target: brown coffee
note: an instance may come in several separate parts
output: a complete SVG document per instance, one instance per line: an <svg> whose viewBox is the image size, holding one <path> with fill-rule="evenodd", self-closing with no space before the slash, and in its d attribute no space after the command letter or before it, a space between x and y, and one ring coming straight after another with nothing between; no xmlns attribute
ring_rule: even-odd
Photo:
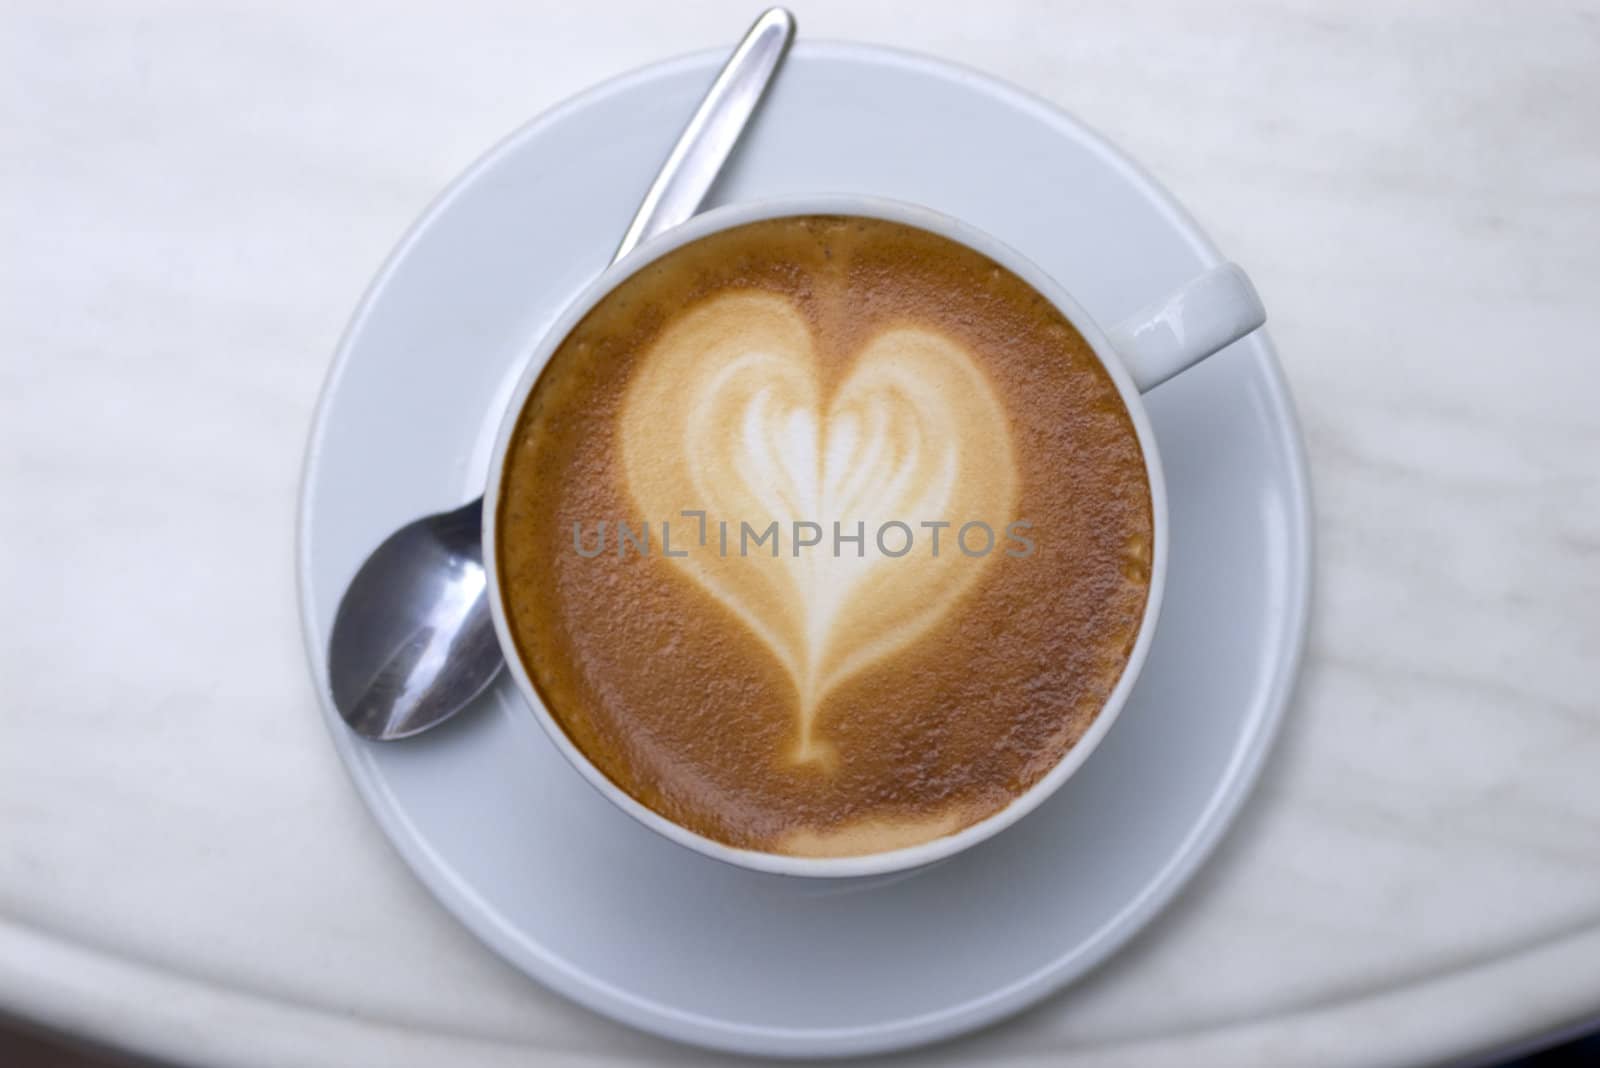
<svg viewBox="0 0 1600 1068"><path fill-rule="evenodd" d="M934 233L870 218L810 216L758 222L703 238L652 263L604 298L557 348L520 415L506 462L496 530L505 609L519 654L549 711L578 748L618 787L671 821L730 846L795 855L855 855L910 845L952 833L1004 808L1057 764L1097 716L1128 662L1149 592L1153 534L1150 489L1134 425L1109 376L1072 325L1029 284L981 254Z"/></svg>

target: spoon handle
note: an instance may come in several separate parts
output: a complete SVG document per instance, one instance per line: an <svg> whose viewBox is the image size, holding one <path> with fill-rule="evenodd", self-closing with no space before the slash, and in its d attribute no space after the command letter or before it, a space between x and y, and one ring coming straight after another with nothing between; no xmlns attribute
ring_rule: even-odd
<svg viewBox="0 0 1600 1068"><path fill-rule="evenodd" d="M689 219L697 210L767 88L793 38L796 24L793 15L782 7L772 7L759 16L725 64L672 149L629 226L612 260L620 260L640 243Z"/></svg>

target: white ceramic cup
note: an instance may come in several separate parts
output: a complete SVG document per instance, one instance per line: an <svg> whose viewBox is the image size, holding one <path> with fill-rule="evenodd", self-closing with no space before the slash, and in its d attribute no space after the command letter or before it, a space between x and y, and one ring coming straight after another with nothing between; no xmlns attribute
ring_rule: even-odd
<svg viewBox="0 0 1600 1068"><path fill-rule="evenodd" d="M572 303L536 347L504 413L492 456L484 513L483 542L494 625L511 674L547 734L570 763L609 801L664 837L707 856L752 870L804 877L860 877L902 871L945 859L1003 830L1039 806L1081 766L1108 732L1129 696L1147 654L1163 599L1168 553L1168 512L1162 466L1141 394L1264 324L1266 314L1249 280L1237 266L1228 263L1213 268L1108 330L1101 327L1054 280L1016 251L958 220L912 205L852 194L774 199L716 208L650 240L607 269ZM619 284L649 264L709 234L767 219L807 215L861 216L901 223L936 233L978 251L1022 278L1060 310L1084 337L1107 370L1131 416L1145 461L1151 496L1154 539L1149 593L1135 644L1119 680L1090 728L1048 773L999 812L950 835L905 848L852 857L798 857L729 847L670 821L628 795L593 765L545 708L512 642L503 604L495 538L505 460L519 414L548 359L579 321Z"/></svg>

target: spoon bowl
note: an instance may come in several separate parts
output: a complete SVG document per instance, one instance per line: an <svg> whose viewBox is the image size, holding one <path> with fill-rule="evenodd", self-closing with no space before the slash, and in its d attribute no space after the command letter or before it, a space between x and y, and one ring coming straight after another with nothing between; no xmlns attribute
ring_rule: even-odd
<svg viewBox="0 0 1600 1068"><path fill-rule="evenodd" d="M377 741L403 738L425 731L467 705L493 681L503 666L488 604L481 534L483 500L479 498L456 510L416 520L392 534L363 563L340 602L330 639L329 668L332 696L344 719L358 734Z"/></svg>

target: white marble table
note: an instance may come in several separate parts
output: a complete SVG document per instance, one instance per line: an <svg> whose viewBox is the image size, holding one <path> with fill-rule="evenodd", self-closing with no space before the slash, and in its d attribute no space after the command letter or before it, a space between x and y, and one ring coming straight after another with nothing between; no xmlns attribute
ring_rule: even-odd
<svg viewBox="0 0 1600 1068"><path fill-rule="evenodd" d="M432 196L487 146L533 114L601 78L664 56L731 40L755 12L752 4L456 2L446 5L278 3L244 15L188 6L15 3L0 14L0 710L0 1010L143 1051L208 1065L700 1063L702 1056L604 1022L524 979L478 945L423 893L367 816L333 753L306 677L294 600L291 536L302 447L319 384L346 318L381 259ZM1019 1020L922 1055L935 1064L1418 1064L1493 1049L1600 1014L1600 304L1600 11L1547 3L1536 10L1161 3L1066 11L1020 0L892 5L798 2L802 33L891 43L982 67L1070 108L1145 163L1257 279L1309 437L1321 543L1311 651L1287 728L1245 817L1181 901L1107 967Z"/></svg>

